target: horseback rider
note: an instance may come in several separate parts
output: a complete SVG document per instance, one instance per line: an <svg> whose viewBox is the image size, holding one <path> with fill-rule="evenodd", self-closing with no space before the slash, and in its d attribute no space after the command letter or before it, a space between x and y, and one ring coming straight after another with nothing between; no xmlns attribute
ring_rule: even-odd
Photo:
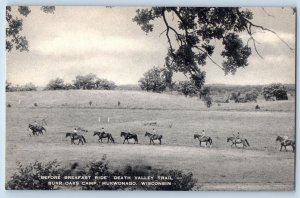
<svg viewBox="0 0 300 198"><path fill-rule="evenodd" d="M36 120L35 120L33 124L37 129L39 125Z"/></svg>
<svg viewBox="0 0 300 198"><path fill-rule="evenodd" d="M288 140L288 136L286 135L284 136L283 137L283 144L286 145L286 141Z"/></svg>
<svg viewBox="0 0 300 198"><path fill-rule="evenodd" d="M156 137L157 135L156 131L153 127L152 131L153 137Z"/></svg>
<svg viewBox="0 0 300 198"><path fill-rule="evenodd" d="M206 136L204 129L203 131L202 129L201 138L207 137Z"/></svg>
<svg viewBox="0 0 300 198"><path fill-rule="evenodd" d="M105 131L103 126L100 131L102 133L100 134L105 134Z"/></svg>
<svg viewBox="0 0 300 198"><path fill-rule="evenodd" d="M131 133L131 129L130 127L127 134L129 135L133 134Z"/></svg>
<svg viewBox="0 0 300 198"><path fill-rule="evenodd" d="M77 134L78 132L77 128L75 127L73 131L74 134Z"/></svg>
<svg viewBox="0 0 300 198"><path fill-rule="evenodd" d="M240 137L240 133L238 131L236 135L233 133L233 135L235 139L236 142L240 142L241 141Z"/></svg>

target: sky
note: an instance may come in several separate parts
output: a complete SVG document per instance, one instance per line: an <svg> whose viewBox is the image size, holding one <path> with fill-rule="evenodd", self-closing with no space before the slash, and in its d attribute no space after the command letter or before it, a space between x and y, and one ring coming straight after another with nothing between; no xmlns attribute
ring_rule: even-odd
<svg viewBox="0 0 300 198"><path fill-rule="evenodd" d="M119 7L107 8L103 7L57 6L54 14L44 14L39 7L30 7L31 13L24 20L22 35L23 33L29 42L29 52L22 52L14 51L7 53L7 80L15 84L23 84L31 82L38 86L45 86L50 80L58 77L63 79L67 82L72 82L77 75L95 74L99 77L114 81L117 85L128 84L136 84L146 71L154 66L163 66L168 44L164 34L159 34L165 29L161 22L154 23L154 31L146 35L132 19L135 15L137 7ZM263 58L259 57L254 51L249 60L248 67L238 69L235 75L225 75L221 69L208 60L206 65L200 68L206 72L206 84L232 84L236 85L259 84L267 84L275 82L286 83L295 83L295 52L291 50L272 33L258 31L254 36L259 43L257 47ZM295 50L295 17L291 9L273 8L250 8L254 14L253 22L273 30ZM213 59L221 65L222 59L219 54L221 50L220 42L216 42L216 49ZM176 73L175 80L185 80L184 76ZM247 36L242 33L242 38L247 40ZM14 14L19 15L15 10Z"/></svg>

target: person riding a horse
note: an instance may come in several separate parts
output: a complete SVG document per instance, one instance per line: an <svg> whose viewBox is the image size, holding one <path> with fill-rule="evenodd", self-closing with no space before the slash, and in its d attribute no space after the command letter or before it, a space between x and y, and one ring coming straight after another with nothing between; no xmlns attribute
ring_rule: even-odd
<svg viewBox="0 0 300 198"><path fill-rule="evenodd" d="M288 136L284 135L286 136L283 136L284 140L283 139L283 144L286 145L286 141L288 140Z"/></svg>
<svg viewBox="0 0 300 198"><path fill-rule="evenodd" d="M155 137L156 139L157 135L156 131L153 127L152 131L153 137Z"/></svg>
<svg viewBox="0 0 300 198"><path fill-rule="evenodd" d="M131 128L129 128L128 131L127 135L128 133L128 135L132 135Z"/></svg>
<svg viewBox="0 0 300 198"><path fill-rule="evenodd" d="M102 134L105 134L105 130L103 126L100 131Z"/></svg>
<svg viewBox="0 0 300 198"><path fill-rule="evenodd" d="M235 137L235 141L237 142L241 142L240 133L238 131L236 135L233 133L233 137Z"/></svg>
<svg viewBox="0 0 300 198"><path fill-rule="evenodd" d="M202 129L201 138L205 138L206 136L204 129L203 131Z"/></svg>
<svg viewBox="0 0 300 198"><path fill-rule="evenodd" d="M77 128L74 128L73 133L75 134L79 133L78 132Z"/></svg>
<svg viewBox="0 0 300 198"><path fill-rule="evenodd" d="M36 120L35 120L33 124L35 127L38 127L39 125Z"/></svg>

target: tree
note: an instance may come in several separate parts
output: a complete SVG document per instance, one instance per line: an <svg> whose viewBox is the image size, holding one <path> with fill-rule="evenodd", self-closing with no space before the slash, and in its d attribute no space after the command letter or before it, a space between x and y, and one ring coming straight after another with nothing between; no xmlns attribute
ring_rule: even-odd
<svg viewBox="0 0 300 198"><path fill-rule="evenodd" d="M65 87L64 80L60 78L56 78L56 79L50 81L47 85L45 89L48 90L61 90L65 89Z"/></svg>
<svg viewBox="0 0 300 198"><path fill-rule="evenodd" d="M173 76L172 65L171 67L172 62L171 64L169 57L166 57L165 60L165 64L164 68L161 69L163 81L164 81L165 85L169 90L173 90L175 84L172 80Z"/></svg>
<svg viewBox="0 0 300 198"><path fill-rule="evenodd" d="M245 98L246 102L251 102L252 101L256 102L257 100L257 96L258 98L259 92L255 89L251 91L245 93Z"/></svg>
<svg viewBox="0 0 300 198"><path fill-rule="evenodd" d="M210 87L203 87L200 91L200 92L199 96L201 100L202 96L207 97L210 95Z"/></svg>
<svg viewBox="0 0 300 198"><path fill-rule="evenodd" d="M65 89L68 90L72 89L76 89L76 88L73 84L69 83L66 83L65 85Z"/></svg>
<svg viewBox="0 0 300 198"><path fill-rule="evenodd" d="M97 76L94 74L91 73L85 76L81 76L81 75L76 76L75 80L74 81L74 86L78 89L93 89L95 85L96 79L97 81Z"/></svg>
<svg viewBox="0 0 300 198"><path fill-rule="evenodd" d="M230 95L229 99L235 101L233 102L238 103L239 102L240 92L232 92Z"/></svg>
<svg viewBox="0 0 300 198"><path fill-rule="evenodd" d="M256 30L268 31L273 33L292 50L294 50L272 30L262 26L253 23L253 14L250 10L236 7L232 8L212 7L154 7L136 10L136 15L133 19L141 28L146 33L152 32L154 28L154 21L161 21L164 25L165 29L161 34L165 33L166 38L169 46L167 56L171 62L171 67L172 71L179 72L189 76L190 80L194 83L196 87L200 90L205 81L205 73L201 71L200 66L206 65L207 59L211 60L213 64L221 68L226 75L230 73L234 75L238 68L245 68L248 64L248 59L252 52L249 44L252 42L254 50L260 55L256 47L256 41L254 37ZM223 49L220 54L223 59L222 64L218 64L211 56L214 54L215 44L216 39L223 45ZM240 35L245 33L249 36L246 44L241 40ZM177 41L174 43L173 38ZM169 20L171 17L173 20Z"/></svg>
<svg viewBox="0 0 300 198"><path fill-rule="evenodd" d="M29 13L30 15L31 9L27 6L17 6L18 10L19 16L13 16L12 13L12 7L7 5L6 10L6 21L7 25L6 30L6 50L9 52L14 49L20 51L20 52L25 51L29 51L29 44L26 38L26 36L22 35L23 25L23 18L21 17L27 17ZM54 13L55 7L53 6L43 6L42 5L41 10L46 13Z"/></svg>
<svg viewBox="0 0 300 198"><path fill-rule="evenodd" d="M12 83L7 81L6 82L6 92L8 92L12 90Z"/></svg>
<svg viewBox="0 0 300 198"><path fill-rule="evenodd" d="M80 75L76 76L75 80L73 81L73 85L75 89L86 89L91 90L89 89L107 90L111 90L116 88L117 87L115 83L106 79L101 79L97 77L97 75L91 73L89 74L84 76ZM70 88L71 89L73 88L68 85Z"/></svg>
<svg viewBox="0 0 300 198"><path fill-rule="evenodd" d="M37 87L32 83L28 83L23 86L23 91L37 91Z"/></svg>
<svg viewBox="0 0 300 198"><path fill-rule="evenodd" d="M112 90L116 88L117 87L115 83L112 81L106 80L108 79L103 79L97 78L97 81L96 79L94 89L105 90Z"/></svg>
<svg viewBox="0 0 300 198"><path fill-rule="evenodd" d="M194 84L190 81L180 81L178 86L178 90L176 91L183 93L186 97L189 96L193 96L197 94L198 93L197 89Z"/></svg>
<svg viewBox="0 0 300 198"><path fill-rule="evenodd" d="M145 73L144 72L144 77L139 80L139 83L142 90L150 91L155 92L159 92L157 93L163 92L166 88L166 86L161 73L161 69L157 67L153 67Z"/></svg>
<svg viewBox="0 0 300 198"><path fill-rule="evenodd" d="M287 91L286 87L280 83L274 83L267 86L263 87L262 91L264 96L265 100L271 100L275 98L277 100L288 100Z"/></svg>

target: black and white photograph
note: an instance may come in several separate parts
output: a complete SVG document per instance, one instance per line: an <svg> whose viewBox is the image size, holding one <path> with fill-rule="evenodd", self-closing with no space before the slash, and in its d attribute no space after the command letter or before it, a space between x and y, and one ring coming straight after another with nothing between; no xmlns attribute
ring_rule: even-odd
<svg viewBox="0 0 300 198"><path fill-rule="evenodd" d="M36 6L8 5L6 9L6 67L5 98L6 105L5 190L87 190L110 191L295 191L296 131L296 7L149 7L99 6Z"/></svg>

